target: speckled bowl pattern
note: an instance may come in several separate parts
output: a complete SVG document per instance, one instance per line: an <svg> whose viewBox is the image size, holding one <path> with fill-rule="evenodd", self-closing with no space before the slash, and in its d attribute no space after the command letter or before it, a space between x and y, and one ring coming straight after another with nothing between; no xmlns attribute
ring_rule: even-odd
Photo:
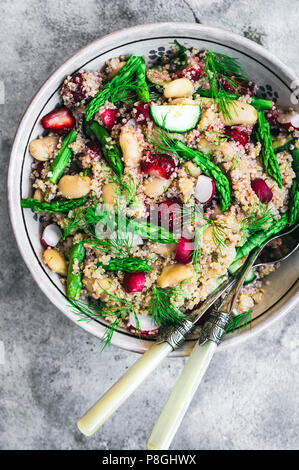
<svg viewBox="0 0 299 470"><path fill-rule="evenodd" d="M32 159L28 152L28 143L44 131L39 122L41 117L54 108L59 101L58 91L65 77L79 70L95 70L102 67L107 59L121 55L142 55L150 62L155 60L157 56L168 54L173 40L177 39L185 45L206 48L238 58L248 77L257 82L260 96L270 98L282 107L295 106L290 102L292 90L291 85L296 78L293 72L264 48L247 39L227 31L191 23L157 23L128 28L96 40L79 51L65 62L46 80L29 105L22 119L16 134L11 154L8 177L8 193L10 216L13 229L19 249L35 281L52 303L74 322L97 337L102 338L107 325L103 320L87 322L79 321L68 305L64 290L57 275L48 269L41 259L42 247L40 241L40 218L30 210L21 208L20 199L31 195L30 175ZM291 310L299 299L298 264L299 252L283 263L279 270L267 277L267 283L262 302L255 307L251 329L242 329L226 336L219 348L232 345L251 337ZM153 339L140 339L123 328L113 335L112 343L122 348L141 353L148 349L153 344ZM188 356L194 345L194 337L187 340L181 349L174 352L172 356Z"/></svg>

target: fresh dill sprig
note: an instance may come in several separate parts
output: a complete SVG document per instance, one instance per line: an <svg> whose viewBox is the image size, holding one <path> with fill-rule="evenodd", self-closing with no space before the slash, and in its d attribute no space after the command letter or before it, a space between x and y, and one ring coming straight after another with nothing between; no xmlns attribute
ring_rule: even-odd
<svg viewBox="0 0 299 470"><path fill-rule="evenodd" d="M237 330L238 329L239 331L244 328L248 326L252 329L252 309L249 309L249 310L243 313L237 315L233 315L230 322L227 326L226 329L226 333L233 332Z"/></svg>
<svg viewBox="0 0 299 470"><path fill-rule="evenodd" d="M238 152L234 158L232 162L231 172L232 171L237 167L237 166L240 159L242 155L241 156L241 152Z"/></svg>
<svg viewBox="0 0 299 470"><path fill-rule="evenodd" d="M260 201L257 209L253 208L252 211L248 211L245 218L241 222L241 231L245 231L249 234L251 234L258 231L267 229L274 220L274 216L269 208L264 206Z"/></svg>
<svg viewBox="0 0 299 470"><path fill-rule="evenodd" d="M116 190L115 194L117 198L125 198L128 204L132 204L132 203L136 202L137 190L137 186L136 182L132 176L128 174L127 177L126 182L123 177L124 176L112 175L113 174L109 175L109 181L115 184L117 189Z"/></svg>
<svg viewBox="0 0 299 470"><path fill-rule="evenodd" d="M202 245L202 238L204 231L204 226L197 229L194 240L194 249L192 255L192 264L196 272L200 271L199 270L199 267L201 263Z"/></svg>
<svg viewBox="0 0 299 470"><path fill-rule="evenodd" d="M90 301L87 303L80 301L76 301L68 298L68 303L72 308L72 312L79 317L78 321L99 321L99 318L111 318L111 322L107 327L101 340L103 344L103 349L110 344L113 334L118 328L121 322L128 316L130 312L134 313L136 321L136 328L139 335L139 324L135 309L134 304L127 301L127 300L111 294L103 289L103 291L110 299L106 302L99 303Z"/></svg>
<svg viewBox="0 0 299 470"><path fill-rule="evenodd" d="M211 130L213 131L209 131L209 133L213 133L217 135L219 137L210 143L209 145L215 145L217 146L224 142L225 142L230 138L229 136L225 134L220 132L221 131Z"/></svg>
<svg viewBox="0 0 299 470"><path fill-rule="evenodd" d="M172 299L178 298L181 294L178 289L178 286L174 288L163 289L153 286L148 310L150 317L151 315L158 326L166 326L180 323L185 316L185 314L176 306L172 303Z"/></svg>
<svg viewBox="0 0 299 470"><path fill-rule="evenodd" d="M230 108L234 106L234 102L224 88L223 83L224 80L235 89L238 87L232 77L236 77L240 80L244 80L242 69L238 61L238 59L230 57L224 54L217 53L207 50L205 63L202 78L208 83L212 98L218 103L219 111L221 113L226 117L231 118Z"/></svg>

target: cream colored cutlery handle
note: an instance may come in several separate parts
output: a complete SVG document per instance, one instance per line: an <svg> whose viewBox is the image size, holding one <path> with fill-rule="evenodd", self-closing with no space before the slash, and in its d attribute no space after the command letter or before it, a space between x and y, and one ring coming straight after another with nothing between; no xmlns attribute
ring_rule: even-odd
<svg viewBox="0 0 299 470"><path fill-rule="evenodd" d="M177 430L201 381L210 362L217 346L215 342L208 340L205 344L201 345L197 343L170 395L157 421L147 442L147 448L150 450L166 450L168 449Z"/></svg>
<svg viewBox="0 0 299 470"><path fill-rule="evenodd" d="M88 436L92 435L127 399L147 377L173 349L168 343L164 342L159 344L155 344L135 362L127 372L100 398L86 413L77 423L79 430L84 434Z"/></svg>

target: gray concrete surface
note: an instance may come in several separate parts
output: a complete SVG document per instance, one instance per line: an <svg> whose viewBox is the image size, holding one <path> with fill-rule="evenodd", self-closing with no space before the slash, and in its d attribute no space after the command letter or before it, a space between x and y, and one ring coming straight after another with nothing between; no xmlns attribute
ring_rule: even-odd
<svg viewBox="0 0 299 470"><path fill-rule="evenodd" d="M298 2L288 0L214 1L177 0L168 2L125 0L104 1L98 0L28 0L0 0L0 26L0 80L5 82L5 104L0 106L1 164L1 187L0 277L1 281L0 354L5 350L5 358L0 360L1 391L0 396L0 449L143 449L145 441L184 363L184 359L166 360L163 364L118 413L113 416L94 437L85 438L76 429L75 422L82 412L137 359L134 354L112 347L101 353L98 341L63 316L44 296L31 278L19 254L7 220L5 179L11 143L19 120L27 104L39 85L63 60L95 38L124 27L149 22L184 20L222 27L258 41L273 52L295 70L299 71L298 42ZM219 353L213 362L172 445L172 449L285 449L298 448L298 333L298 308L252 341Z"/></svg>

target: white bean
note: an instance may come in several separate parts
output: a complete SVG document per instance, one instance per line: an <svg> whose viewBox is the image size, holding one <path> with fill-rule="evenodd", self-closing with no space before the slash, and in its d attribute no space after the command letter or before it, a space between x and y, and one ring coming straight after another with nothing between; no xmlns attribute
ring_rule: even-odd
<svg viewBox="0 0 299 470"><path fill-rule="evenodd" d="M65 259L57 250L50 248L48 248L44 251L43 256L44 262L46 263L51 270L61 275L62 276L66 276L67 274L67 264Z"/></svg>
<svg viewBox="0 0 299 470"><path fill-rule="evenodd" d="M155 177L151 177L148 182L144 183L144 192L147 196L151 198L155 198L163 194L168 188L171 183L171 180L167 180L163 178Z"/></svg>
<svg viewBox="0 0 299 470"><path fill-rule="evenodd" d="M177 98L190 97L194 93L194 89L191 81L186 78L180 78L167 83L164 87L164 94L165 98Z"/></svg>
<svg viewBox="0 0 299 470"><path fill-rule="evenodd" d="M257 119L257 110L251 105L247 103L240 101L233 101L227 104L230 115L230 117L220 114L220 118L223 124L230 126L235 125L251 125L256 123Z"/></svg>
<svg viewBox="0 0 299 470"><path fill-rule="evenodd" d="M157 282L158 286L162 288L172 287L176 285L180 282L184 280L189 279L193 276L194 272L193 268L191 264L181 264L177 263L164 267L160 276L158 277Z"/></svg>
<svg viewBox="0 0 299 470"><path fill-rule="evenodd" d="M137 136L134 132L127 127L123 127L120 134L119 141L122 151L125 165L128 167L138 167L140 163L142 156L142 150L139 143Z"/></svg>
<svg viewBox="0 0 299 470"><path fill-rule="evenodd" d="M58 184L58 189L62 196L69 199L75 199L83 197L90 192L90 186L91 182L89 177L78 175L66 175L61 178Z"/></svg>
<svg viewBox="0 0 299 470"><path fill-rule="evenodd" d="M58 137L52 136L46 136L48 137L44 137L36 139L30 142L29 147L29 151L33 158L34 157L36 160L41 161L47 161L53 153L57 146L59 139Z"/></svg>

